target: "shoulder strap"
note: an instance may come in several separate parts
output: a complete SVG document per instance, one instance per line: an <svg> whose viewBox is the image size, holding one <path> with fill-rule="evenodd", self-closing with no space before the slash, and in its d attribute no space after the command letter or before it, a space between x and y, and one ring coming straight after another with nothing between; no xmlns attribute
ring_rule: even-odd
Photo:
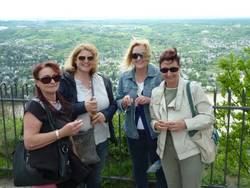
<svg viewBox="0 0 250 188"><path fill-rule="evenodd" d="M52 116L52 114L49 108L45 105L44 104L45 108L45 112L46 111L49 123L50 126L52 130L56 130L56 125L54 120Z"/></svg>
<svg viewBox="0 0 250 188"><path fill-rule="evenodd" d="M92 100L95 96L94 89L93 79L93 75L91 78L91 90Z"/></svg>
<svg viewBox="0 0 250 188"><path fill-rule="evenodd" d="M104 82L105 87L109 100L109 101L111 104L113 100L112 91L111 84L110 86L111 82L110 79L109 79L105 76L101 74L98 73L99 76L101 76Z"/></svg>
<svg viewBox="0 0 250 188"><path fill-rule="evenodd" d="M198 114L197 110L194 106L194 104L192 98L190 86L190 82L189 81L186 85L186 91L189 104L192 114L192 117L196 116ZM192 137L197 131L198 130L192 130L188 132L189 136L190 136Z"/></svg>
<svg viewBox="0 0 250 188"><path fill-rule="evenodd" d="M192 117L196 116L198 114L196 108L195 110L194 104L192 98L190 86L190 82L189 81L186 85L186 89L189 105L192 113Z"/></svg>
<svg viewBox="0 0 250 188"><path fill-rule="evenodd" d="M41 101L41 100L37 98L33 98L32 100L38 102L46 112L48 118L49 124L52 130L56 130L56 126L54 120L52 116L52 114L48 106Z"/></svg>

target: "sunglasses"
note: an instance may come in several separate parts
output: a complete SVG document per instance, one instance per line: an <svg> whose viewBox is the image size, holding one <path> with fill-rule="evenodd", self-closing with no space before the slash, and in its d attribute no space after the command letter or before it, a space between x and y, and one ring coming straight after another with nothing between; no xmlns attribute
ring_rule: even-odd
<svg viewBox="0 0 250 188"><path fill-rule="evenodd" d="M143 54L137 53L132 53L131 56L132 59L139 60L144 58Z"/></svg>
<svg viewBox="0 0 250 188"><path fill-rule="evenodd" d="M95 58L92 56L80 56L77 58L81 61L85 61L86 60L91 61Z"/></svg>
<svg viewBox="0 0 250 188"><path fill-rule="evenodd" d="M171 73L178 72L179 68L177 67L171 67L169 68L162 68L159 70L163 73L168 73L169 70Z"/></svg>
<svg viewBox="0 0 250 188"><path fill-rule="evenodd" d="M54 82L59 82L61 79L61 75L53 75L52 77L50 76L46 76L39 79L43 84L47 84L51 83L51 82L53 78Z"/></svg>

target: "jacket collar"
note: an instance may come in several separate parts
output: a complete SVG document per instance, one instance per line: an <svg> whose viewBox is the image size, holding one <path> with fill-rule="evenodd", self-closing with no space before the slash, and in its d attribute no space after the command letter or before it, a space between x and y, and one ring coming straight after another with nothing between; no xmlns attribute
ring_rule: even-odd
<svg viewBox="0 0 250 188"><path fill-rule="evenodd" d="M147 77L154 77L159 74L157 67L149 63L147 69L148 67L147 73ZM135 81L135 68L131 68L133 69L128 72L128 78L130 79L134 79Z"/></svg>
<svg viewBox="0 0 250 188"><path fill-rule="evenodd" d="M62 79L71 80L69 81L74 82L74 73L73 73L66 71L65 71L62 76Z"/></svg>
<svg viewBox="0 0 250 188"><path fill-rule="evenodd" d="M180 77L177 90L176 98L173 99L168 106L168 107L172 107L176 109L174 110L180 110L181 108L181 106L185 91L185 88L187 81ZM166 110L166 106L164 94L165 86L165 81L162 81L159 87L159 91L161 98L161 107L165 112Z"/></svg>

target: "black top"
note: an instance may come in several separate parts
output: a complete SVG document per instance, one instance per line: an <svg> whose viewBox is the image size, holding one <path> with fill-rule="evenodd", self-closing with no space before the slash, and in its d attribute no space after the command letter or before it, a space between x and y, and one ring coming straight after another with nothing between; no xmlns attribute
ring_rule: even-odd
<svg viewBox="0 0 250 188"><path fill-rule="evenodd" d="M43 176L47 178L48 179L52 178L53 179L58 177L59 176L58 171L59 165L58 161L59 157L58 150L58 142L56 141L52 143L45 146L41 148L29 151L29 156L28 160L30 165L40 170L39 172L43 174ZM40 133L45 133L49 132L54 131L50 124L49 123L49 119L47 113L45 109L48 109L48 107L44 108L43 103L38 101L40 100L38 99L33 99L26 103L25 110L25 112L29 112L31 113L38 119L42 122L42 126L40 130ZM54 113L50 110L57 129L59 129L69 122L69 118L62 112L60 111L56 111L59 113ZM61 140L71 148L71 143L68 136L60 139Z"/></svg>
<svg viewBox="0 0 250 188"><path fill-rule="evenodd" d="M42 122L42 126L40 132L43 133L53 131L49 123L48 117L42 102L35 98L26 103L25 110L25 112L29 112L35 116L38 120ZM59 110L58 109L57 113L54 113L51 111L53 118L56 123L56 129L59 129L63 127L66 123L70 122L70 117L69 117L63 112Z"/></svg>

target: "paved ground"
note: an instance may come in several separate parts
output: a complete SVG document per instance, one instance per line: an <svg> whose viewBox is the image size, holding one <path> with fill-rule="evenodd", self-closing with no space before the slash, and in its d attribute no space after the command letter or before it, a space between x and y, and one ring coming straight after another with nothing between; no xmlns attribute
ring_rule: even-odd
<svg viewBox="0 0 250 188"><path fill-rule="evenodd" d="M4 178L0 178L0 188L18 188L14 186L13 183L13 179ZM238 187L234 185L230 185L226 188L236 188ZM32 188L30 187L18 187L21 188Z"/></svg>
<svg viewBox="0 0 250 188"><path fill-rule="evenodd" d="M13 184L13 180L12 179L4 178L0 178L0 188L14 188L15 186ZM26 186L25 188L27 188Z"/></svg>
<svg viewBox="0 0 250 188"><path fill-rule="evenodd" d="M11 179L1 178L0 181L0 187L3 188L9 188L14 187L14 186Z"/></svg>
<svg viewBox="0 0 250 188"><path fill-rule="evenodd" d="M2 178L0 180L0 188L10 188L15 187L13 184L13 183L12 179Z"/></svg>

